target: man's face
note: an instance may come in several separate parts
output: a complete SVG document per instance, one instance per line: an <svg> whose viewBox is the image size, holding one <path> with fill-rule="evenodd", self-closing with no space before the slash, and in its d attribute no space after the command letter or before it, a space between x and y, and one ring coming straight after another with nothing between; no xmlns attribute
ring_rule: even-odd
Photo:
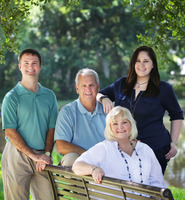
<svg viewBox="0 0 185 200"><path fill-rule="evenodd" d="M81 75L79 76L78 85L76 85L76 90L78 95L79 93L80 99L83 105L83 102L87 102L88 101L92 102L96 101L96 96L99 90L99 84L97 84L97 83L94 76L90 75Z"/></svg>
<svg viewBox="0 0 185 200"><path fill-rule="evenodd" d="M19 70L20 70L24 79L27 78L37 78L37 80L41 69L41 67L39 59L36 55L33 55L29 53L25 53L21 58L20 62L18 66L19 66Z"/></svg>

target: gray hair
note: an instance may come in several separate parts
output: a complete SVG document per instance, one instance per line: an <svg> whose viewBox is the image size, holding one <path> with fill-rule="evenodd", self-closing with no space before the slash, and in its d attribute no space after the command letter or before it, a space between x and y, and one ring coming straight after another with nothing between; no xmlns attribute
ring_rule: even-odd
<svg viewBox="0 0 185 200"><path fill-rule="evenodd" d="M89 75L94 76L95 79L97 84L99 84L99 79L98 75L93 69L86 68L79 70L77 74L76 73L75 84L78 85L79 77L81 75Z"/></svg>
<svg viewBox="0 0 185 200"><path fill-rule="evenodd" d="M113 120L114 120L116 116L120 115L123 119L125 119L129 121L131 125L131 128L129 140L131 141L131 140L136 138L138 134L138 133L135 120L133 118L130 111L127 108L119 106L117 106L113 108L108 114L106 118L106 125L104 133L106 139L110 141L115 141L117 140L114 135L111 129L111 124Z"/></svg>

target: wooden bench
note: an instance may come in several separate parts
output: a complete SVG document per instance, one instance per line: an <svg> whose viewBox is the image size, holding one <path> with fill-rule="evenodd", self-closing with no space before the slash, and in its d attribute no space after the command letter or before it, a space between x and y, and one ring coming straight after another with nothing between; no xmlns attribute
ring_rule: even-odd
<svg viewBox="0 0 185 200"><path fill-rule="evenodd" d="M66 168L52 165L48 165L45 170L47 171L50 183L52 190L53 200L77 199L82 200L93 200L97 199L112 200L116 200L125 199L123 200L132 199L139 200L156 199L160 200L165 199L174 200L173 196L170 189L159 188L127 181L112 178L108 177L103 177L102 184L96 184L93 180L92 176L78 176L74 174L70 168Z"/></svg>

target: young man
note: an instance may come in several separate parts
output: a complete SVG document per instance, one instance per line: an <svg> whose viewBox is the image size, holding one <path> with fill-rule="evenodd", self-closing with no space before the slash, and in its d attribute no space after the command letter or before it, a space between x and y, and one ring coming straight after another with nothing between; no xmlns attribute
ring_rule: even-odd
<svg viewBox="0 0 185 200"><path fill-rule="evenodd" d="M2 118L3 130L5 130L5 134L7 141L4 151L3 151L1 164L2 166L2 170L5 200L29 200L29 195L31 191L32 199L48 200L52 199L50 187L46 174L41 170L45 170L46 164L51 164L52 162L50 155L53 147L54 131L58 110L55 94L50 90L42 86L38 81L40 71L42 66L40 53L35 50L31 49L24 49L18 57L19 63L18 65L22 75L22 79L12 90L8 92L4 98L2 106Z"/></svg>
<svg viewBox="0 0 185 200"><path fill-rule="evenodd" d="M77 73L75 81L76 83L76 90L79 95L78 99L64 106L59 113L55 129L55 139L57 147L57 151L61 154L66 155L62 158L61 165L64 166L72 166L72 165L76 158L95 144L104 140L105 116L102 105L96 100L96 96L99 90L99 79L97 73L91 69L86 68L81 70Z"/></svg>

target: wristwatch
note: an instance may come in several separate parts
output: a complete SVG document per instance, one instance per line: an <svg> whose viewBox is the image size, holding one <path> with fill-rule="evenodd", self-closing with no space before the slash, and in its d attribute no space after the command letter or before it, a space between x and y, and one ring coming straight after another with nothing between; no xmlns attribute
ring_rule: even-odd
<svg viewBox="0 0 185 200"><path fill-rule="evenodd" d="M108 98L108 96L106 95L104 95L100 97L100 101L102 104L102 100L105 98Z"/></svg>
<svg viewBox="0 0 185 200"><path fill-rule="evenodd" d="M48 156L51 156L51 153L48 151L44 153Z"/></svg>
<svg viewBox="0 0 185 200"><path fill-rule="evenodd" d="M178 142L174 140L170 141L175 144L177 146L178 146Z"/></svg>

